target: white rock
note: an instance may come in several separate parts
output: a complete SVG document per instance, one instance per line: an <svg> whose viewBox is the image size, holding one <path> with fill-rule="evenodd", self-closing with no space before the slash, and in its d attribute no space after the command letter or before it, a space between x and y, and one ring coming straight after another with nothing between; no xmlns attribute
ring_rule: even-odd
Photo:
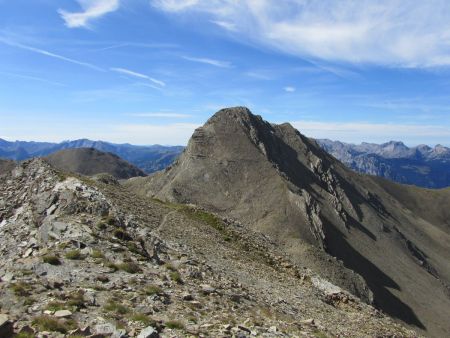
<svg viewBox="0 0 450 338"><path fill-rule="evenodd" d="M72 314L72 312L68 310L59 310L55 312L54 315L56 317L62 318L66 317L70 317Z"/></svg>
<svg viewBox="0 0 450 338"><path fill-rule="evenodd" d="M137 337L138 338L155 338L159 337L159 335L156 329L151 326L147 326L149 327L144 328Z"/></svg>

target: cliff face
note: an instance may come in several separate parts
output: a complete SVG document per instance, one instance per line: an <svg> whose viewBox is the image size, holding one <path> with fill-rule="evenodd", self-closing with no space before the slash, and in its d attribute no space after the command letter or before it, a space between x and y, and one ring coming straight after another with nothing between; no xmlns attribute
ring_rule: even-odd
<svg viewBox="0 0 450 338"><path fill-rule="evenodd" d="M173 166L148 178L131 180L128 184L139 193L165 200L197 205L229 218L238 220L250 228L272 237L280 248L298 262L314 269L336 283L369 302L373 294L375 304L394 317L436 336L448 335L450 331L444 317L450 308L447 285L450 279L450 242L449 227L434 221L446 213L445 206L434 208L435 218L425 217L411 208L407 201L411 193L407 188L399 185L388 185L383 181L354 173L288 124L276 125L270 124L243 107L220 110L194 133L186 149ZM440 199L446 199L450 192L442 190ZM415 194L426 196L427 191L418 189Z"/></svg>

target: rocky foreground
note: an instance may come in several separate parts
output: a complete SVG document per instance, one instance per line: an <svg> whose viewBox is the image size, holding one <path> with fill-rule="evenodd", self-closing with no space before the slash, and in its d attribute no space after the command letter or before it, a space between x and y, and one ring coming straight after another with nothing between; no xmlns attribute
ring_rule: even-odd
<svg viewBox="0 0 450 338"><path fill-rule="evenodd" d="M380 336L413 337L417 334L396 323L384 314L318 276L313 272L293 263L279 251L269 237L252 231L239 223L223 219L186 205L171 204L135 195L124 188L112 177L103 175L92 179L59 172L41 160L30 160L15 168L12 173L0 177L0 337L243 337L349 337Z"/></svg>

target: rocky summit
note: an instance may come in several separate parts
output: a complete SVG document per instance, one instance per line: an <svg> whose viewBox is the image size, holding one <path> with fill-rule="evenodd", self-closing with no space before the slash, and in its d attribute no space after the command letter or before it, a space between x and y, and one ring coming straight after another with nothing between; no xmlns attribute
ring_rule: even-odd
<svg viewBox="0 0 450 338"><path fill-rule="evenodd" d="M240 337L415 336L414 332L396 323L382 312L296 262L282 252L270 237L250 229L240 222L224 219L197 207L167 202L136 195L122 186L112 176L102 175L91 178L59 171L40 159L22 162L7 175L0 176L0 337Z"/></svg>
<svg viewBox="0 0 450 338"><path fill-rule="evenodd" d="M260 233L273 241L275 247L293 262L314 271L330 282L383 311L402 323L428 336L441 337L450 335L448 316L450 309L450 237L448 204L450 197L450 190L431 191L397 184L378 178L355 173L327 153L314 141L302 135L289 124L270 124L243 107L222 109L208 120L204 126L196 130L180 158L168 169L147 178L134 178L125 183L129 188L145 197L196 206L242 224L244 228Z"/></svg>

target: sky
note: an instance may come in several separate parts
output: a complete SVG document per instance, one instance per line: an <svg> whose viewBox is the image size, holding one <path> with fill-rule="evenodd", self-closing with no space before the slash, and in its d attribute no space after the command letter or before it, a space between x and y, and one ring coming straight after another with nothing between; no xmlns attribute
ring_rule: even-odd
<svg viewBox="0 0 450 338"><path fill-rule="evenodd" d="M446 0L319 0L13 0L0 0L0 137L9 140L59 141L86 138L119 143L185 145L194 129L200 126L219 109L230 106L246 106L254 113L273 123L289 122L307 136L355 143L400 140L411 146L421 144L450 146L450 1Z"/></svg>

